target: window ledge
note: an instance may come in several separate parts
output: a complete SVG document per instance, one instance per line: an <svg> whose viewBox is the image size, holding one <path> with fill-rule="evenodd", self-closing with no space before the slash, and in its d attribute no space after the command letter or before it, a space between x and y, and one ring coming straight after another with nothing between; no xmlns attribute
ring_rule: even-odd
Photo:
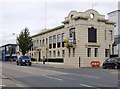
<svg viewBox="0 0 120 89"><path fill-rule="evenodd" d="M84 45L88 48L89 47L99 47L101 46L97 43L87 43Z"/></svg>

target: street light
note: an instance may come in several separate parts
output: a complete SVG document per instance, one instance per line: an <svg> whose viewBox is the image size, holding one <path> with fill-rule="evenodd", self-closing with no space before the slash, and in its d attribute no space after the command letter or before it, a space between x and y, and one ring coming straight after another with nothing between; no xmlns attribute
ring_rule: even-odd
<svg viewBox="0 0 120 89"><path fill-rule="evenodd" d="M17 43L17 39L18 35L16 33L12 33L12 35L16 36L16 45Z"/></svg>
<svg viewBox="0 0 120 89"><path fill-rule="evenodd" d="M16 52L19 52L19 48L17 40L18 35L16 33L12 33L12 36L13 34L16 38Z"/></svg>

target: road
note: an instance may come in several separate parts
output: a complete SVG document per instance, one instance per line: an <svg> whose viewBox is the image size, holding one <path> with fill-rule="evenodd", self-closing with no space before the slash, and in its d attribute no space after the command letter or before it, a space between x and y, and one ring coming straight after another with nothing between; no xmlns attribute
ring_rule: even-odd
<svg viewBox="0 0 120 89"><path fill-rule="evenodd" d="M110 87L110 88L114 87L118 87L118 82L119 80L118 75L118 71L113 69L104 69L86 68L54 68L44 67L32 64L34 65L32 66L18 66L14 63L2 63L2 76L6 77L4 78L3 79L3 83L2 85L6 87L84 87L88 89L88 88L99 89L104 88L109 89L106 87Z"/></svg>

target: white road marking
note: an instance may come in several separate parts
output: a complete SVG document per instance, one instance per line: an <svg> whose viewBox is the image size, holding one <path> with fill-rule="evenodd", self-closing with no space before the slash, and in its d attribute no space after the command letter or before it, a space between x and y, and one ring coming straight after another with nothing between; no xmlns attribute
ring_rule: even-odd
<svg viewBox="0 0 120 89"><path fill-rule="evenodd" d="M93 76L80 74L71 73L69 74L75 75L87 77L92 78L101 78L99 77Z"/></svg>
<svg viewBox="0 0 120 89"><path fill-rule="evenodd" d="M55 72L62 74L70 74L68 73L57 71L51 70L41 69L48 72L52 72L57 73Z"/></svg>
<svg viewBox="0 0 120 89"><path fill-rule="evenodd" d="M19 87L24 87L24 86L20 84L15 84Z"/></svg>
<svg viewBox="0 0 120 89"><path fill-rule="evenodd" d="M59 74L69 74L67 73L53 70L40 69L32 67L21 66L17 66L19 68L19 70L18 69L17 70L16 65L12 65L15 66L15 67L12 68L12 69L23 72L29 73L28 72L32 74L42 75L38 72L41 71L43 71L40 73L48 74L49 71L49 74L56 74L54 75ZM34 71L29 71L29 70L33 70ZM9 67L4 66L7 68ZM10 65L10 64L9 63L9 65ZM37 72L39 73L36 73Z"/></svg>
<svg viewBox="0 0 120 89"><path fill-rule="evenodd" d="M89 85L84 84L80 84L81 86L88 87L94 87Z"/></svg>
<svg viewBox="0 0 120 89"><path fill-rule="evenodd" d="M43 75L42 76L52 79L55 79L61 81L63 81L63 79L58 78L49 76Z"/></svg>
<svg viewBox="0 0 120 89"><path fill-rule="evenodd" d="M94 78L99 78L101 77L92 76L86 75L82 75L82 76Z"/></svg>

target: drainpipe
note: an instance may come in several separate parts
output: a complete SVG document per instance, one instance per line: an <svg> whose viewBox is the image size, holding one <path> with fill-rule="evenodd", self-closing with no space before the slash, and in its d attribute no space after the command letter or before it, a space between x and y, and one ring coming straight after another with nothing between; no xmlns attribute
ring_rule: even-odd
<svg viewBox="0 0 120 89"><path fill-rule="evenodd" d="M80 56L79 59L79 69L81 65L80 64Z"/></svg>

